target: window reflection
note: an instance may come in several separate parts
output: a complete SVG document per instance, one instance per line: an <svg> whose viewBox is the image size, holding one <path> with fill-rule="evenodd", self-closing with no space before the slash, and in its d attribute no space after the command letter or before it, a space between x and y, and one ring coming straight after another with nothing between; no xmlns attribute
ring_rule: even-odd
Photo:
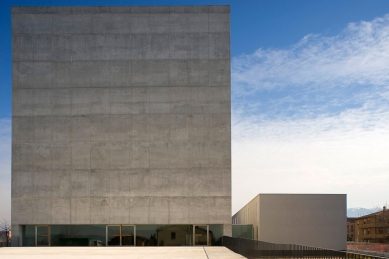
<svg viewBox="0 0 389 259"><path fill-rule="evenodd" d="M243 238L252 239L253 237L253 229L252 225L232 225L232 237L239 238Z"/></svg>
<svg viewBox="0 0 389 259"><path fill-rule="evenodd" d="M108 230L108 236L107 238L108 242L108 246L120 246L120 225L115 225L117 226L107 226Z"/></svg>
<svg viewBox="0 0 389 259"><path fill-rule="evenodd" d="M188 246L192 245L193 227L192 225L165 225L167 226L162 226L157 229L157 242L158 246L180 246L184 245ZM171 237L173 237L172 233L174 233L174 238Z"/></svg>
<svg viewBox="0 0 389 259"><path fill-rule="evenodd" d="M36 231L37 246L49 246L49 227L47 226L37 226Z"/></svg>
<svg viewBox="0 0 389 259"><path fill-rule="evenodd" d="M191 246L193 237L193 225L136 225L136 245L139 246Z"/></svg>
<svg viewBox="0 0 389 259"><path fill-rule="evenodd" d="M210 241L209 245L212 246L222 246L223 229L223 225L209 225L209 234L210 236L209 243Z"/></svg>
<svg viewBox="0 0 389 259"><path fill-rule="evenodd" d="M104 246L108 245L119 246L132 246L135 244L138 246L169 246L216 245L222 245L223 225L206 225L202 226L184 225L92 225L52 225L48 226L36 225L27 225L23 227L23 246L33 246L38 245L49 246ZM239 234L248 234L249 226L245 226L244 231L240 225Z"/></svg>
<svg viewBox="0 0 389 259"><path fill-rule="evenodd" d="M105 246L106 226L104 225L50 225L51 241L51 246Z"/></svg>
<svg viewBox="0 0 389 259"><path fill-rule="evenodd" d="M157 237L157 230L159 226L160 225L137 225L136 228L136 245L139 246L157 246L158 242Z"/></svg>
<svg viewBox="0 0 389 259"><path fill-rule="evenodd" d="M31 225L25 225L27 226L23 226L23 246L35 246L35 226Z"/></svg>
<svg viewBox="0 0 389 259"><path fill-rule="evenodd" d="M199 245L206 246L207 244L207 226L195 226L195 245Z"/></svg>
<svg viewBox="0 0 389 259"><path fill-rule="evenodd" d="M122 227L121 234L122 242L122 246L133 246L134 244L134 226L127 226L123 225Z"/></svg>

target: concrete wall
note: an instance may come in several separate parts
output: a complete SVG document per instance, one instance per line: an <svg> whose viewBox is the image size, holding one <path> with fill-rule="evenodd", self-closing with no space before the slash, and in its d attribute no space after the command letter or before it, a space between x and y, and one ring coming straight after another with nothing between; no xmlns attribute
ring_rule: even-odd
<svg viewBox="0 0 389 259"><path fill-rule="evenodd" d="M179 6L173 7L12 7L13 125L12 156L12 224L190 224L194 223L225 224L230 227L231 200L230 67L230 47L229 6Z"/></svg>
<svg viewBox="0 0 389 259"><path fill-rule="evenodd" d="M256 239L258 232L258 240L274 243L285 244L298 244L338 250L346 250L346 208L347 206L345 194L259 194L244 207L233 216L233 222L237 220L236 224L252 224L254 229L254 238ZM256 208L258 203L258 214Z"/></svg>

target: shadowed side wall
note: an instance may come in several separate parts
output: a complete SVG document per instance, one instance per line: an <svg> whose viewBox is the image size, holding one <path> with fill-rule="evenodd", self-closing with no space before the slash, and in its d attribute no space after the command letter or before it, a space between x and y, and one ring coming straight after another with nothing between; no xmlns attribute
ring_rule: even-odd
<svg viewBox="0 0 389 259"><path fill-rule="evenodd" d="M230 233L231 190L230 77L230 43L229 6L179 6L173 7L12 7L13 125L12 156L12 224L15 228L14 236L18 236L17 226L28 224L225 224L225 235Z"/></svg>

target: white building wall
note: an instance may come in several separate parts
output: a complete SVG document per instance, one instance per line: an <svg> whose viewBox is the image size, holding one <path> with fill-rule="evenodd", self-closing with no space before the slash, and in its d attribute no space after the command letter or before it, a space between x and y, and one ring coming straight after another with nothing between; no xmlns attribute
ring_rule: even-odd
<svg viewBox="0 0 389 259"><path fill-rule="evenodd" d="M253 234L256 240L256 231L258 226L258 240L274 243L285 244L297 244L323 248L339 250L346 250L346 211L347 203L345 194L260 194L232 217L238 219L237 224L252 224L254 229ZM250 222L242 222L240 219L243 212L247 212L249 207L251 211L256 210L257 202L259 207L259 215L255 218L251 212Z"/></svg>

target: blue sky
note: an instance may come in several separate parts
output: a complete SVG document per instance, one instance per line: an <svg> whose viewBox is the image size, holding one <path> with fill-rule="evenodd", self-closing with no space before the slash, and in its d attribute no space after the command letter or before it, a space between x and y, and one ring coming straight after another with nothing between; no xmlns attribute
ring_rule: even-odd
<svg viewBox="0 0 389 259"><path fill-rule="evenodd" d="M0 195L0 218L10 219L11 100L11 43L10 6L15 5L182 5L231 4L232 111L232 151L233 213L259 193L348 193L348 207L368 207L381 206L388 201L389 161L387 157L389 140L389 1L334 0L328 1L297 0L207 1L98 1L24 1L1 1L0 6L0 28L3 35L0 39Z"/></svg>

